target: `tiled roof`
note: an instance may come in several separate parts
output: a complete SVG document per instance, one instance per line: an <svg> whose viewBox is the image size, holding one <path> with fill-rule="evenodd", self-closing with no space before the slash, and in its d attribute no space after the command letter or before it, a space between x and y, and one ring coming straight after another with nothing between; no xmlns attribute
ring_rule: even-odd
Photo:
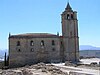
<svg viewBox="0 0 100 75"><path fill-rule="evenodd" d="M19 34L15 35L10 35L9 38L50 38L53 37L51 38L56 37L60 37L58 35L47 33L27 33L23 34Z"/></svg>

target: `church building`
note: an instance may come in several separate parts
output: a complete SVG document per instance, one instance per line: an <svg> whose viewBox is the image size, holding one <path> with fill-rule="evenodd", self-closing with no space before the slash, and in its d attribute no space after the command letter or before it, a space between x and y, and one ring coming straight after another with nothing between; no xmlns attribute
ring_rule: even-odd
<svg viewBox="0 0 100 75"><path fill-rule="evenodd" d="M78 31L78 27L77 12L72 10L72 9L69 3L68 3L64 11L65 12L62 12L61 16L62 22L61 20L62 28L62 35L57 34L45 33L29 33L14 35L9 35L9 67L16 67L20 66L29 65L41 62L48 63L56 63L68 61L76 62L79 61L79 42Z"/></svg>

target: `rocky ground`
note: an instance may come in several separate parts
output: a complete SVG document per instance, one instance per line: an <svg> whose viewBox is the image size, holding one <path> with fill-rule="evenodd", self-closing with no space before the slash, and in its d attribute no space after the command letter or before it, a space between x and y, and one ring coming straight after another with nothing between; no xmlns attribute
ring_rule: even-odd
<svg viewBox="0 0 100 75"><path fill-rule="evenodd" d="M50 64L47 65L43 63L40 63L35 65L29 66L28 65L24 67L11 69L5 70L0 70L0 75L68 75L67 72L64 72L62 71L58 68L57 67Z"/></svg>
<svg viewBox="0 0 100 75"><path fill-rule="evenodd" d="M33 65L29 66L27 65L23 67L10 69L5 70L1 70L0 68L0 75L100 75L99 73L100 71L99 71L95 69L99 67L95 64L96 65L91 64L93 65L77 65L72 63L66 62L62 64L58 63L60 64L48 64L40 63Z"/></svg>

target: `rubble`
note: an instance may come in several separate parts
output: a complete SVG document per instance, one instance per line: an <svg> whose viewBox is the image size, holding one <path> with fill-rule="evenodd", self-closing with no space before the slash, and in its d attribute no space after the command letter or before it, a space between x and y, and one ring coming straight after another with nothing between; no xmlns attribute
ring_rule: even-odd
<svg viewBox="0 0 100 75"><path fill-rule="evenodd" d="M23 74L24 75L33 75L33 74L29 69L25 68L26 69L21 70Z"/></svg>
<svg viewBox="0 0 100 75"><path fill-rule="evenodd" d="M55 66L51 65L47 65L43 63L39 63L37 64L29 66L27 64L25 67L12 69L4 70L0 70L0 75L69 75L67 73L62 71L58 68Z"/></svg>
<svg viewBox="0 0 100 75"><path fill-rule="evenodd" d="M65 66L72 66L76 67L77 65L71 62L67 61L65 62Z"/></svg>
<svg viewBox="0 0 100 75"><path fill-rule="evenodd" d="M10 70L4 70L0 72L0 75L22 75L24 74L20 71Z"/></svg>
<svg viewBox="0 0 100 75"><path fill-rule="evenodd" d="M91 66L90 66L90 65L86 66L88 65L84 65L80 64L82 65L77 65L70 62L66 62L65 65L67 66L64 66L64 64L61 66L57 66L58 64L57 65L53 64L37 63L39 64L31 65L32 66L27 65L23 67L18 68L14 68L5 70L3 69L2 71L0 68L0 75L85 75L87 74L83 72L82 74L81 71L84 71L82 69L75 69L75 66L77 66L77 68L81 67L79 68L83 67L81 68L90 68L91 71L91 68L94 68L92 67L90 67L92 66L93 66L98 65L95 63L91 63L91 65ZM79 71L80 71L80 72L76 72Z"/></svg>

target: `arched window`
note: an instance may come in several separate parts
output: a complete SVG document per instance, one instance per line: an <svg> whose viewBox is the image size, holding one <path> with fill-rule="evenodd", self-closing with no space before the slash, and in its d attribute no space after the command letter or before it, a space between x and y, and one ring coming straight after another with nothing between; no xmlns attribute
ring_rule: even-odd
<svg viewBox="0 0 100 75"><path fill-rule="evenodd" d="M70 19L70 15L68 13L67 15L67 19Z"/></svg>
<svg viewBox="0 0 100 75"><path fill-rule="evenodd" d="M73 19L73 14L71 14L71 19Z"/></svg>
<svg viewBox="0 0 100 75"><path fill-rule="evenodd" d="M34 44L34 42L32 41L30 41L30 46L33 46Z"/></svg>
<svg viewBox="0 0 100 75"><path fill-rule="evenodd" d="M40 44L42 46L44 46L44 41L42 40Z"/></svg>
<svg viewBox="0 0 100 75"><path fill-rule="evenodd" d="M55 41L53 39L52 41L52 45L55 45Z"/></svg>
<svg viewBox="0 0 100 75"><path fill-rule="evenodd" d="M20 41L17 41L17 46L20 46Z"/></svg>

